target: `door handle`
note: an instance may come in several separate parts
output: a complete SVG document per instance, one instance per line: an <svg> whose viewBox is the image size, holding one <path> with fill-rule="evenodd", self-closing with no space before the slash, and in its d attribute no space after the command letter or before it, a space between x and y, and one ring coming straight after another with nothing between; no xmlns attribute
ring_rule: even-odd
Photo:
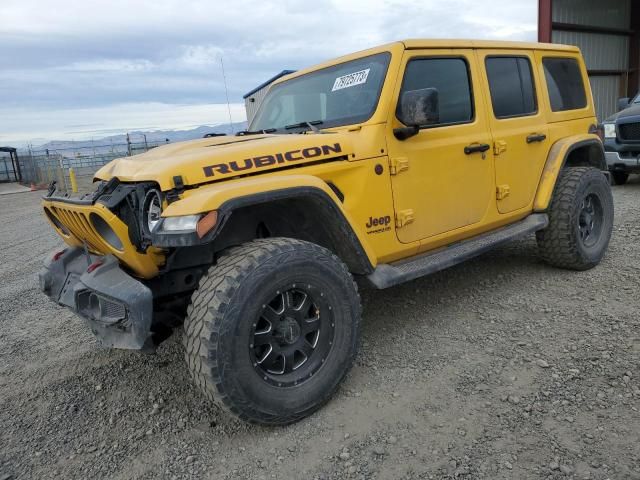
<svg viewBox="0 0 640 480"><path fill-rule="evenodd" d="M525 138L527 143L540 142L544 141L546 139L546 135L544 134L540 134L537 133L529 135Z"/></svg>
<svg viewBox="0 0 640 480"><path fill-rule="evenodd" d="M489 150L491 145L487 144L483 144L476 143L472 144L471 144L464 147L464 153L468 155L475 153L483 153Z"/></svg>

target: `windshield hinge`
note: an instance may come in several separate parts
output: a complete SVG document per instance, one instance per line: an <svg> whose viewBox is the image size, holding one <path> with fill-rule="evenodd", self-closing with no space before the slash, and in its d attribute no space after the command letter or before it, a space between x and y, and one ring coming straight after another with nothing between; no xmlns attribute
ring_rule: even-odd
<svg viewBox="0 0 640 480"><path fill-rule="evenodd" d="M166 198L168 203L171 203L177 200L179 200L179 196L183 193L185 189L184 182L181 176L174 176L173 179L174 184L174 188L166 192Z"/></svg>
<svg viewBox="0 0 640 480"><path fill-rule="evenodd" d="M409 162L408 158L404 157L398 157L394 158L391 158L389 162L390 164L390 175L396 175L404 171L409 169Z"/></svg>

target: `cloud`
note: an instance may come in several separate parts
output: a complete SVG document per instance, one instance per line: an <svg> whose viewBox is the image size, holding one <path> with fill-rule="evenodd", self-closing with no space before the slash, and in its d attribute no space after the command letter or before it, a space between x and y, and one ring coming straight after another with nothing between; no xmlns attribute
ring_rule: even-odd
<svg viewBox="0 0 640 480"><path fill-rule="evenodd" d="M230 98L233 103L241 103L243 94L284 68L298 69L340 55L403 38L450 38L455 37L536 40L536 4L532 1L423 0L419 3L395 0L317 0L310 2L295 0L268 1L238 0L225 6L206 0L57 0L45 9L42 0L1 0L0 5L0 57L4 60L0 73L0 102L4 110L19 111L35 117L61 111L110 108L120 104L128 105L146 103L191 105L226 103L220 60L223 56ZM0 134L9 130L7 115L0 116Z"/></svg>

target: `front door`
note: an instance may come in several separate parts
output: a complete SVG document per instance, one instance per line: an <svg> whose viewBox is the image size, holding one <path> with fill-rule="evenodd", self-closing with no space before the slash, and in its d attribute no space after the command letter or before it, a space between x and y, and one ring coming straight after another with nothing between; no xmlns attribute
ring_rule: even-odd
<svg viewBox="0 0 640 480"><path fill-rule="evenodd" d="M529 206L533 200L541 173L544 166L549 148L548 131L546 121L539 107L536 73L532 67L535 58L532 51L478 50L479 65L485 71L485 82L490 95L490 124L494 145L498 212L509 213Z"/></svg>
<svg viewBox="0 0 640 480"><path fill-rule="evenodd" d="M490 133L482 103L481 81L473 50L449 49L445 50L406 50L402 66L404 73L403 79L396 88L394 99L399 99L403 92L428 88L437 90L439 116L420 128L417 134L404 140L395 139L392 129L402 125L393 111L389 123L388 143L396 220L397 237L404 244L481 222L495 198L495 185Z"/></svg>

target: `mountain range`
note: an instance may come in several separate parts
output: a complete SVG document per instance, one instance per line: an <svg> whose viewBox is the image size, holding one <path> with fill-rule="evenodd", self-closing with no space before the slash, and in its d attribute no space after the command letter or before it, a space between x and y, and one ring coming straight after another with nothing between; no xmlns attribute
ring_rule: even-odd
<svg viewBox="0 0 640 480"><path fill-rule="evenodd" d="M206 134L214 133L230 135L247 128L246 122L239 122L231 124L204 125L188 130L129 131L128 133L131 144L136 145L142 145L146 142L150 145L155 145L161 143L171 143L201 138ZM34 152L40 152L48 150L52 152L74 152L91 151L97 153L104 153L114 150L126 150L127 140L127 133L123 133L90 140L72 141L61 141L55 140L36 146L29 147Z"/></svg>

